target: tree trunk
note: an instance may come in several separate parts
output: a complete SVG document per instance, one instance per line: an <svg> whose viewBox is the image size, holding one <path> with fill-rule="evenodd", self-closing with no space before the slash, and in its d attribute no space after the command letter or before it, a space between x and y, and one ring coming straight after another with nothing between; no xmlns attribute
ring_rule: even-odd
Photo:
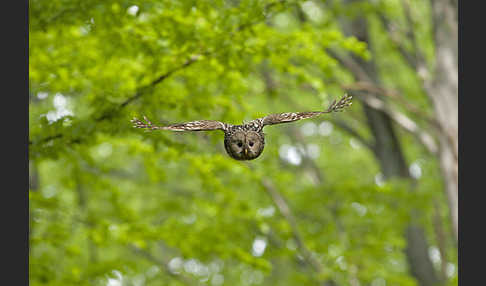
<svg viewBox="0 0 486 286"><path fill-rule="evenodd" d="M386 179L397 177L406 178L411 180L405 160L398 140L393 129L390 118L385 113L373 109L365 105L364 109L371 129L375 139L375 148L374 153L380 164L382 173ZM421 286L437 285L439 282L435 270L428 254L428 245L423 228L415 223L415 212L417 211L412 209L412 220L408 226L405 235L407 243L405 251L411 274L415 277Z"/></svg>
<svg viewBox="0 0 486 286"><path fill-rule="evenodd" d="M453 230L457 242L458 232L458 29L457 4L449 0L431 0L432 8L432 15L434 31L435 49L435 69L432 78L424 83L425 88L434 105L435 116L440 126L439 141L440 147L439 151L440 165L448 201Z"/></svg>
<svg viewBox="0 0 486 286"><path fill-rule="evenodd" d="M364 109L367 120L375 140L374 153L379 163L385 179L396 177L404 178L412 180L398 139L394 131L391 118L385 112L372 108L364 103ZM436 286L440 282L436 274L435 270L428 254L428 245L423 228L415 223L416 220L417 210L411 209L412 219L406 230L405 237L407 241L407 245L405 252L411 273L416 279L421 286ZM358 64L355 70L359 69L359 73L354 72L355 78L360 81L370 82L377 86L381 86L381 82L377 73L374 61L365 62L359 58L354 57L353 62ZM350 26L343 28L349 33L371 46L366 19L361 17L353 21Z"/></svg>

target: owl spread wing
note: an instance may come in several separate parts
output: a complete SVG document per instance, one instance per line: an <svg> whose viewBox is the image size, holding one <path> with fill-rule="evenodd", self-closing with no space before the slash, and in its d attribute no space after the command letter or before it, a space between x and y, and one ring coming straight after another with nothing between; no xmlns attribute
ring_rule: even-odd
<svg viewBox="0 0 486 286"><path fill-rule="evenodd" d="M346 94L338 101L334 100L330 105L326 111L299 112L292 112L275 114L271 114L266 116L262 118L256 119L260 121L262 126L278 124L291 122L299 120L304 119L315 117L323 114L335 112L339 112L343 111L345 107L349 106L352 104L351 100L352 96Z"/></svg>
<svg viewBox="0 0 486 286"><path fill-rule="evenodd" d="M147 117L143 116L145 121L144 122L134 117L131 121L135 128L144 128L150 130L160 130L183 131L203 131L220 130L224 131L227 127L225 123L217 121L209 120L203 120L187 122L183 123L179 123L166 126L158 126L154 125L149 121Z"/></svg>

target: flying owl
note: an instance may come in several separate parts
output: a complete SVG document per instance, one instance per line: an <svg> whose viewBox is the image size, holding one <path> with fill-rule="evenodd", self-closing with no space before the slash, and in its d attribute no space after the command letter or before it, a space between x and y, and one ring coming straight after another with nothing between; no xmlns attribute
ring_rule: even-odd
<svg viewBox="0 0 486 286"><path fill-rule="evenodd" d="M150 130L192 131L205 131L220 130L224 132L224 147L229 156L237 160L252 160L257 158L262 153L265 144L264 137L263 128L268 125L286 123L318 116L323 114L342 111L346 107L351 105L352 96L346 94L338 101L334 100L326 111L300 112L291 112L287 113L271 114L264 117L255 119L241 125L234 125L212 120L201 120L174 124L166 126L155 126L143 115L145 122L134 117L131 121L135 128L144 128Z"/></svg>

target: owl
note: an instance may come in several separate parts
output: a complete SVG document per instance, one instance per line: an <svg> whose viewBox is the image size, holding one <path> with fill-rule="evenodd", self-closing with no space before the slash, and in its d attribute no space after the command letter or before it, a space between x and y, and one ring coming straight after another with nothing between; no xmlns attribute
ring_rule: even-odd
<svg viewBox="0 0 486 286"><path fill-rule="evenodd" d="M144 115L144 122L134 117L131 121L135 128L144 128L148 130L194 131L205 131L220 130L224 132L224 146L226 151L231 158L238 160L253 160L260 156L264 148L265 144L263 129L265 126L283 123L287 123L303 119L315 117L325 113L340 112L346 107L351 105L352 96L346 94L338 101L334 100L330 105L326 111L298 112L271 114L264 117L255 119L241 125L234 125L212 120L201 120L174 124L166 126L159 126L153 125Z"/></svg>

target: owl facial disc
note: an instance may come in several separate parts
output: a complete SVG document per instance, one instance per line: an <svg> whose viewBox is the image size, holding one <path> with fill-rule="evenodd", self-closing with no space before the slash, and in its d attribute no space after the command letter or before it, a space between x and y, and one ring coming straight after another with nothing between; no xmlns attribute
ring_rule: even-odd
<svg viewBox="0 0 486 286"><path fill-rule="evenodd" d="M258 132L254 131L242 130L237 131L228 133L225 137L225 148L228 154L233 158L237 160L252 160L258 157L262 153L264 146L264 138L262 134Z"/></svg>

